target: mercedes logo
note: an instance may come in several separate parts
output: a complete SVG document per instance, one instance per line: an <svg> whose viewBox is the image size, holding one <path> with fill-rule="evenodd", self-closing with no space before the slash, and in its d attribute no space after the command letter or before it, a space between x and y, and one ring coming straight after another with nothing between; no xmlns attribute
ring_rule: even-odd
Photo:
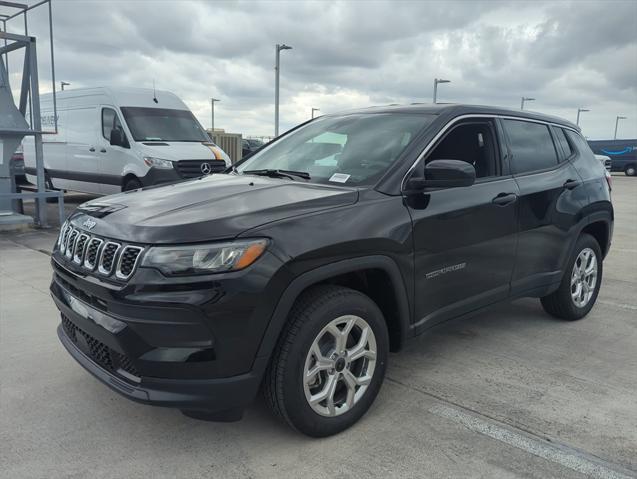
<svg viewBox="0 0 637 479"><path fill-rule="evenodd" d="M212 171L211 165L209 163L205 162L203 163L202 163L200 168L202 173L205 175L207 175L211 173Z"/></svg>

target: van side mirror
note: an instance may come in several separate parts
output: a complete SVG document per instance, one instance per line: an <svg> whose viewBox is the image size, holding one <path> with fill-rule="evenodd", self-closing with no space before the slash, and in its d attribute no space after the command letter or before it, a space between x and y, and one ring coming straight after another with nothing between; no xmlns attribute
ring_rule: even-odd
<svg viewBox="0 0 637 479"><path fill-rule="evenodd" d="M110 145L123 147L127 147L126 140L124 133L121 129L117 129L113 128L110 132Z"/></svg>
<svg viewBox="0 0 637 479"><path fill-rule="evenodd" d="M474 184L476 175L474 166L464 161L439 159L441 160L433 160L425 165L424 177L412 177L405 183L404 194L414 194L419 193L428 188L449 188L470 186Z"/></svg>

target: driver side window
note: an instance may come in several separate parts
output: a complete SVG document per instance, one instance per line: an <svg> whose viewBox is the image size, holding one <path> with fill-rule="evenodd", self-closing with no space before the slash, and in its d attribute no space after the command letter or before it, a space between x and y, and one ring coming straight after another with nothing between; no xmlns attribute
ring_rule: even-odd
<svg viewBox="0 0 637 479"><path fill-rule="evenodd" d="M494 177L499 175L499 166L494 126L489 120L473 121L459 124L451 129L429 154L424 164L426 164L433 160L448 159L464 161L473 165L476 172L476 179Z"/></svg>
<svg viewBox="0 0 637 479"><path fill-rule="evenodd" d="M123 132L123 128L115 110L111 108L102 108L102 132L104 139L110 142L110 135L112 129L117 129Z"/></svg>

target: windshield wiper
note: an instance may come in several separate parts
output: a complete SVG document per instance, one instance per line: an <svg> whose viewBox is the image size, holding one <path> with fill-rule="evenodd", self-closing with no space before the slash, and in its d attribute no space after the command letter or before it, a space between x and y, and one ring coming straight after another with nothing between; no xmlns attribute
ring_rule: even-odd
<svg viewBox="0 0 637 479"><path fill-rule="evenodd" d="M266 176L275 178L286 177L292 179L296 177L301 179L310 180L311 178L309 173L300 171L285 170L279 169L261 169L257 170L249 170L242 172L245 174L250 174L255 175Z"/></svg>

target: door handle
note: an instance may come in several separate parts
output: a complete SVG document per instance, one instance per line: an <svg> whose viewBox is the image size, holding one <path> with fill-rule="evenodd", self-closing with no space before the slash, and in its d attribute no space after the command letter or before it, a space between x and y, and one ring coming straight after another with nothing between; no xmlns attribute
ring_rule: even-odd
<svg viewBox="0 0 637 479"><path fill-rule="evenodd" d="M108 151L104 148L102 148L101 147L100 152L105 153Z"/></svg>
<svg viewBox="0 0 637 479"><path fill-rule="evenodd" d="M563 185L564 188L570 190L572 190L581 184L581 182L577 180L568 179Z"/></svg>
<svg viewBox="0 0 637 479"><path fill-rule="evenodd" d="M95 148L94 147L90 147L89 150L91 152L95 152Z"/></svg>
<svg viewBox="0 0 637 479"><path fill-rule="evenodd" d="M512 193L499 193L492 201L493 203L499 206L506 206L513 203L517 200L518 196L516 194Z"/></svg>

